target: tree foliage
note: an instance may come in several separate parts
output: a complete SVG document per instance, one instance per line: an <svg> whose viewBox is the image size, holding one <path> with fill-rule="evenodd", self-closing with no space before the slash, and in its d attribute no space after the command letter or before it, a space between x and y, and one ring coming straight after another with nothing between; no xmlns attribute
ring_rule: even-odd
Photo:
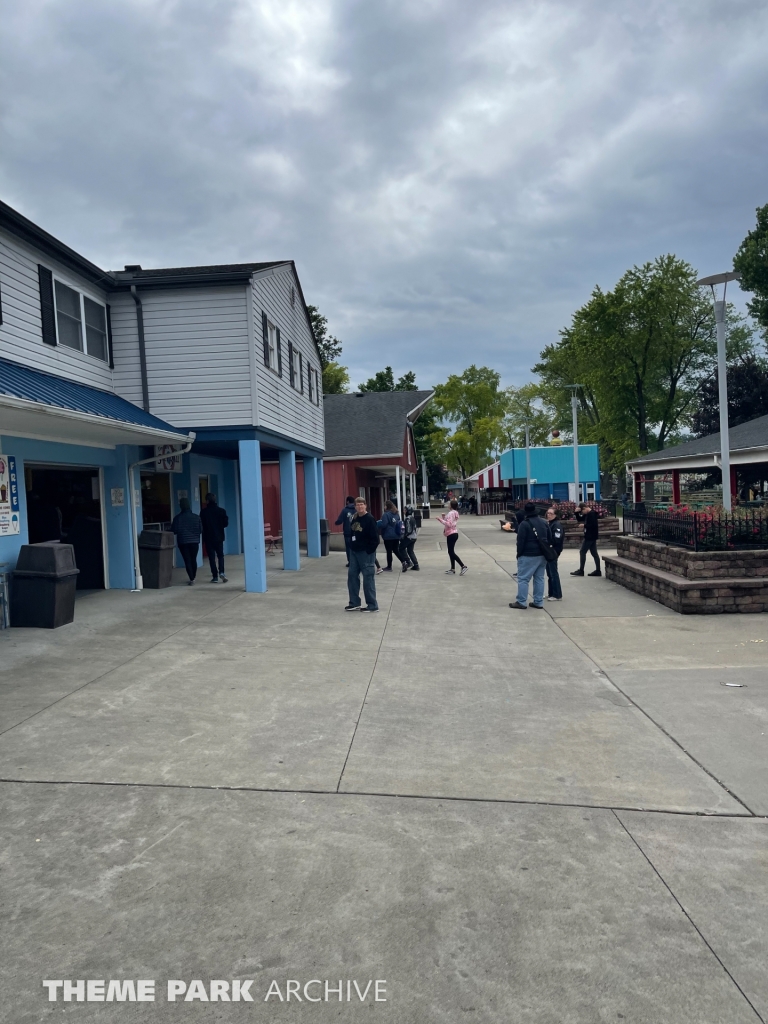
<svg viewBox="0 0 768 1024"><path fill-rule="evenodd" d="M710 299L696 284L697 275L692 266L670 254L625 272L613 290L606 293L596 286L588 303L574 314L571 325L562 331L559 343L547 346L534 370L541 378L542 395L555 410L558 427L570 429L570 385L579 384L579 441L600 444L604 467L619 472L627 460L639 454L660 449L677 440L681 429L688 425L702 384L712 372L715 350L714 316Z"/></svg>
<svg viewBox="0 0 768 1024"><path fill-rule="evenodd" d="M753 293L754 298L748 305L749 312L763 329L768 330L768 204L757 209L757 224L755 230L749 232L741 244L733 262L734 269L741 274L740 285L742 290Z"/></svg>
<svg viewBox="0 0 768 1024"><path fill-rule="evenodd" d="M473 364L460 375L451 375L445 383L436 387L433 405L435 414L455 426L453 432L447 435L445 440L446 462L449 467L466 478L481 469L491 461L504 440L502 424L507 408L507 395L500 387L500 374L487 367L478 367Z"/></svg>
<svg viewBox="0 0 768 1024"><path fill-rule="evenodd" d="M347 368L339 364L338 359L342 351L342 344L340 340L328 333L327 324L327 318L321 314L316 306L308 305L307 309L320 356L322 374L323 394L339 394L348 392L350 380Z"/></svg>
<svg viewBox="0 0 768 1024"><path fill-rule="evenodd" d="M395 381L392 366L386 366L383 370L379 371L365 383L359 385L359 392L381 392L418 390L416 383L415 372L409 371Z"/></svg>
<svg viewBox="0 0 768 1024"><path fill-rule="evenodd" d="M759 416L768 415L768 365L753 354L741 357L727 367L727 379L729 422L731 427L741 424ZM700 400L692 418L692 429L697 436L706 436L720 430L718 380L715 374L705 381L701 389Z"/></svg>
<svg viewBox="0 0 768 1024"><path fill-rule="evenodd" d="M525 443L525 427L528 423L530 445L535 446L542 446L548 443L550 432L557 423L557 412L547 400L545 392L540 384L531 382L518 388L510 387L506 388L506 413L502 422L502 431L505 447L523 447Z"/></svg>

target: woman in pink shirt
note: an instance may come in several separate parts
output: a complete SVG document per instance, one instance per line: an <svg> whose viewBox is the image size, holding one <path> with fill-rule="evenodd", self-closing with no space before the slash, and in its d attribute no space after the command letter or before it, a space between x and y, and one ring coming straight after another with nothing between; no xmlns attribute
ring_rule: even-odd
<svg viewBox="0 0 768 1024"><path fill-rule="evenodd" d="M468 568L455 553L455 546L458 539L458 530L457 525L459 520L458 501L454 499L450 501L450 510L443 516L437 517L438 521L443 525L444 529L451 566L445 573L455 574L455 566L457 562L461 568L460 573L461 577L466 574Z"/></svg>

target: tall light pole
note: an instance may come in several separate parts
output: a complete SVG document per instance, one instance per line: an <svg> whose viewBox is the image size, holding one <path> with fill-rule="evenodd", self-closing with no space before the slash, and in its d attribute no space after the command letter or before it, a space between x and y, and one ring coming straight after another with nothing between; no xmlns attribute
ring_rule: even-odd
<svg viewBox="0 0 768 1024"><path fill-rule="evenodd" d="M697 281L698 286L710 286L713 298L717 333L717 352L721 457L723 506L727 512L732 510L728 405L727 400L726 333L725 323L727 282L740 279L740 274L736 272L727 272L710 276ZM723 284L723 300L718 300L715 288L717 284Z"/></svg>
<svg viewBox="0 0 768 1024"><path fill-rule="evenodd" d="M531 475L530 452L530 440L529 423L527 419L525 422L525 441L526 463L526 494L527 500L531 501Z"/></svg>
<svg viewBox="0 0 768 1024"><path fill-rule="evenodd" d="M578 443L578 402L577 393L581 385L576 384L568 386L571 391L572 419L573 449L574 469L575 491L576 502L578 503L579 499L579 466Z"/></svg>

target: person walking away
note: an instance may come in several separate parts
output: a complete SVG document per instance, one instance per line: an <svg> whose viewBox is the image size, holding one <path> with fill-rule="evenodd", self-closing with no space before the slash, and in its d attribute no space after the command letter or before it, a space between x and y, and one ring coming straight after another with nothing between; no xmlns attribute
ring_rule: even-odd
<svg viewBox="0 0 768 1024"><path fill-rule="evenodd" d="M443 516L438 516L437 520L443 525L450 561L450 567L445 573L455 574L455 566L457 562L461 568L460 575L464 576L469 569L455 552L455 548L458 538L458 531L457 524L459 520L458 503L457 499L451 499L449 511Z"/></svg>
<svg viewBox="0 0 768 1024"><path fill-rule="evenodd" d="M401 521L397 507L393 501L387 500L385 504L385 511L378 523L387 554L387 565L384 571L392 572L392 561L394 555L403 565L403 559L399 553L400 541L402 536Z"/></svg>
<svg viewBox="0 0 768 1024"><path fill-rule="evenodd" d="M555 507L549 507L546 512L545 516L550 532L552 546L557 554L558 558L552 561L546 561L546 571L548 579L548 601L562 601L562 589L559 574L558 560L563 548L565 531L563 523L559 518Z"/></svg>
<svg viewBox="0 0 768 1024"><path fill-rule="evenodd" d="M224 570L224 554L223 549L225 537L225 530L228 525L228 517L225 509L218 506L215 494L209 492L206 496L206 505L201 511L200 516L203 540L208 556L212 576L211 583L229 582Z"/></svg>
<svg viewBox="0 0 768 1024"><path fill-rule="evenodd" d="M591 554L595 562L595 570L589 573L589 577L598 577L602 575L597 547L597 542L599 534L598 519L597 513L592 506L585 502L580 502L575 514L577 521L584 524L584 538L580 550L580 566L578 570L571 572L571 576L585 576L584 571L587 553Z"/></svg>
<svg viewBox="0 0 768 1024"><path fill-rule="evenodd" d="M347 560L345 565L349 566L350 562L351 532L350 527L351 521L355 514L355 498L347 495L345 507L340 513L334 525L342 525Z"/></svg>
<svg viewBox="0 0 768 1024"><path fill-rule="evenodd" d="M355 501L355 514L350 523L350 561L348 571L348 580L349 602L344 610L378 611L375 582L375 555L379 542L379 533L377 521L367 510L365 499L358 497ZM361 574L366 606L361 608L360 589L360 578Z"/></svg>
<svg viewBox="0 0 768 1024"><path fill-rule="evenodd" d="M543 546L551 546L551 535L547 523L539 517L534 502L527 502L524 509L525 519L519 524L517 538L517 560L518 588L516 601L509 604L510 608L527 610L528 604L529 581L533 578L533 602L530 606L540 610L543 609L544 587L547 560L543 552Z"/></svg>
<svg viewBox="0 0 768 1024"><path fill-rule="evenodd" d="M183 559L188 577L188 586L194 585L197 569L197 557L202 527L200 517L191 511L189 498L180 498L180 511L174 518L172 522L172 532L176 535L178 547Z"/></svg>
<svg viewBox="0 0 768 1024"><path fill-rule="evenodd" d="M407 507L405 511L407 516L404 521L405 525L405 535L403 539L404 551L409 567L413 571L420 571L420 567L417 559L415 555L414 547L418 537L419 530L413 508Z"/></svg>

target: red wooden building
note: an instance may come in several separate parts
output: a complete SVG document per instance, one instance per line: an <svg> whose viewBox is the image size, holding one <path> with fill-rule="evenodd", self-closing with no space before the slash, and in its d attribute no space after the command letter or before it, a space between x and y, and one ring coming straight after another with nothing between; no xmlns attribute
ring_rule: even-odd
<svg viewBox="0 0 768 1024"><path fill-rule="evenodd" d="M433 391L396 391L392 392L371 392L324 396L325 437L324 472L326 514L329 520L332 533L342 533L342 527L333 525L348 495L365 497L371 513L379 519L386 500L391 497L400 506L417 503L421 483L417 478L420 469L413 436L413 424L431 399Z"/></svg>

